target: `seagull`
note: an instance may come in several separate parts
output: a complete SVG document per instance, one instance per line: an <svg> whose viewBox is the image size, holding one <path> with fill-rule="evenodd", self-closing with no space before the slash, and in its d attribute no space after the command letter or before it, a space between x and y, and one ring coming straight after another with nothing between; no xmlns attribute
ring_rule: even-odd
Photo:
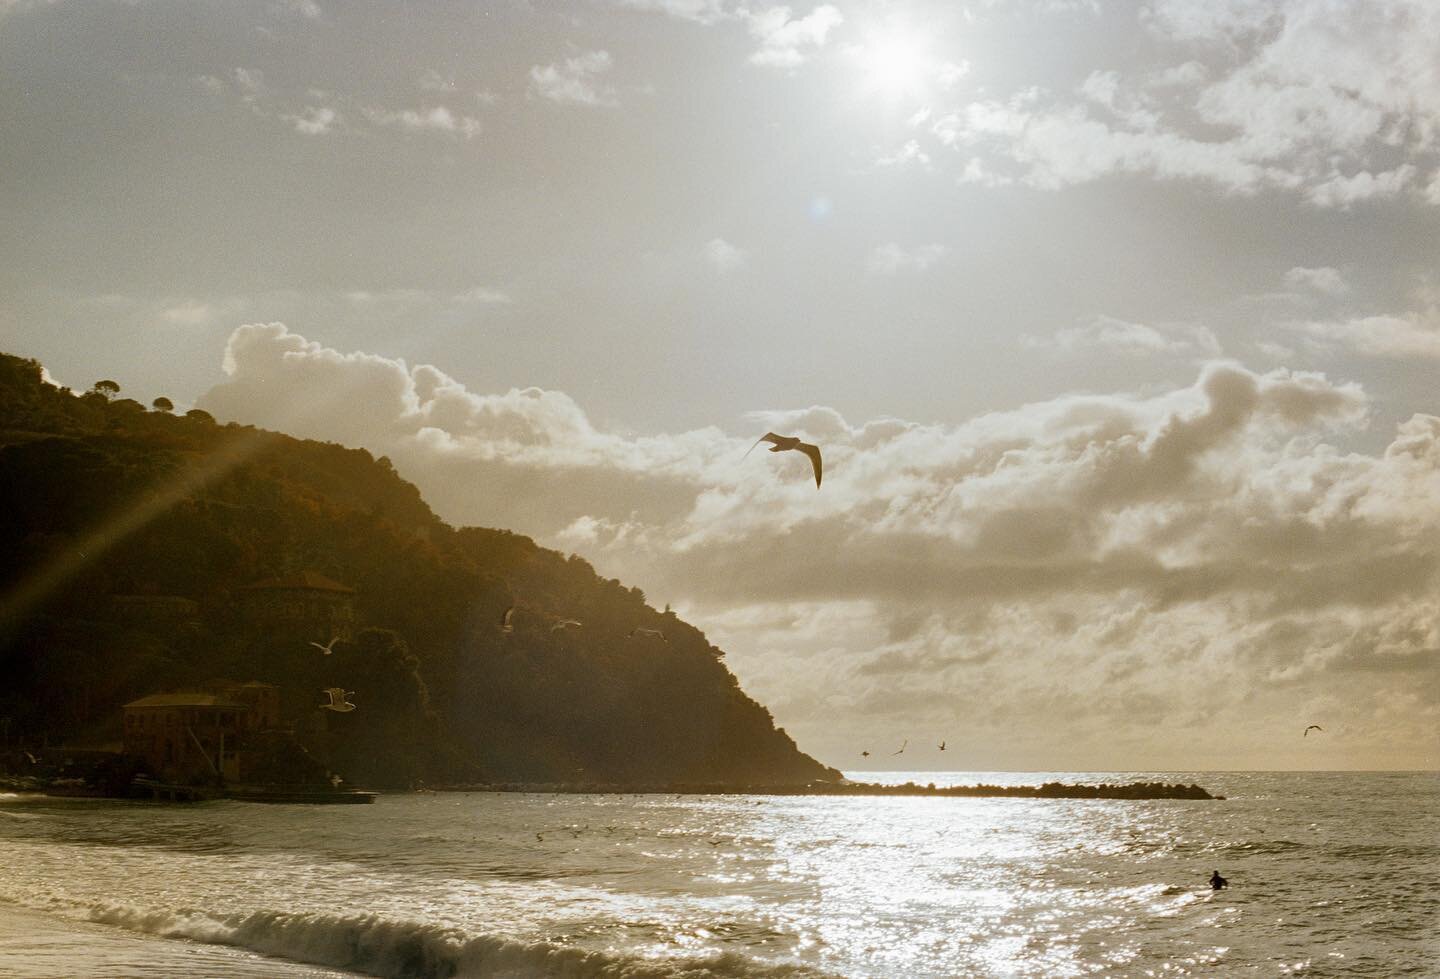
<svg viewBox="0 0 1440 979"><path fill-rule="evenodd" d="M333 653L335 644L339 641L341 637L336 636L331 639L329 643L325 645L312 641L309 644L318 649L325 655L330 655Z"/></svg>
<svg viewBox="0 0 1440 979"><path fill-rule="evenodd" d="M1323 732L1324 729L1320 726L1315 724L1312 724L1307 727L1301 737L1307 736L1310 730L1315 730Z"/></svg>
<svg viewBox="0 0 1440 979"><path fill-rule="evenodd" d="M898 755L904 752L909 743L907 738L902 744L901 748L895 752L892 753L892 755Z"/></svg>
<svg viewBox="0 0 1440 979"><path fill-rule="evenodd" d="M661 630L641 627L635 627L627 638L633 638L639 636L653 638L657 638L665 642L669 641Z"/></svg>
<svg viewBox="0 0 1440 979"><path fill-rule="evenodd" d="M536 831L535 836L538 841L544 843L544 838L542 833Z"/></svg>
<svg viewBox="0 0 1440 979"><path fill-rule="evenodd" d="M938 746L938 750L942 751L946 750L946 741L942 740Z"/></svg>
<svg viewBox="0 0 1440 979"><path fill-rule="evenodd" d="M571 627L580 627L584 624L579 621L572 619L562 619L555 622L551 627L551 632L559 631Z"/></svg>
<svg viewBox="0 0 1440 979"><path fill-rule="evenodd" d="M356 709L356 705L349 702L347 698L354 695L355 691L347 691L340 687L322 688L322 692L328 695L329 702L318 706L337 712L349 712Z"/></svg>
<svg viewBox="0 0 1440 979"><path fill-rule="evenodd" d="M502 617L500 629L502 633L513 633L513 626L512 622L515 606L511 605L505 612Z"/></svg>
<svg viewBox="0 0 1440 979"><path fill-rule="evenodd" d="M863 755L861 756L867 758L870 756L870 752L867 750L863 750L861 754Z"/></svg>
<svg viewBox="0 0 1440 979"><path fill-rule="evenodd" d="M772 432L767 432L747 451L746 455L762 442L768 442L772 443L771 453L789 450L801 451L811 459L818 490L821 484L822 472L821 450L815 445L801 441L798 437L778 435Z"/></svg>

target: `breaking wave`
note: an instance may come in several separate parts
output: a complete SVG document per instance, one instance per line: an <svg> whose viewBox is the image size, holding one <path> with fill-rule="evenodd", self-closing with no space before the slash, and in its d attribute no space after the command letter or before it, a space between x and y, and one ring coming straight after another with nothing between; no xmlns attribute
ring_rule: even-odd
<svg viewBox="0 0 1440 979"><path fill-rule="evenodd" d="M259 911L246 914L213 915L198 911L151 911L106 904L92 906L88 917L93 921L162 937L241 947L267 955L396 979L443 979L471 977L504 977L508 979L560 976L569 979L778 979L826 975L802 965L766 964L732 952L703 957L659 959L617 955L545 943L526 943L489 935L468 935L456 929L367 915L349 917L293 912Z"/></svg>

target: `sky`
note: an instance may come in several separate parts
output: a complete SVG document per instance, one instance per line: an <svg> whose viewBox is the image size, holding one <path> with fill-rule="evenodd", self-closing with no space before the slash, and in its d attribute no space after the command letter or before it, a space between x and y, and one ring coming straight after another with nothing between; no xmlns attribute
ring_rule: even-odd
<svg viewBox="0 0 1440 979"><path fill-rule="evenodd" d="M55 381L81 390L110 377L126 395L386 454L449 523L508 527L589 561L705 629L742 682L809 753L839 768L1108 770L1440 768L1440 6L1429 0L1001 0L795 4L693 0L385 4L328 0L0 0L0 349L41 360ZM744 453L768 429L820 444L827 471L818 491L801 454Z"/></svg>

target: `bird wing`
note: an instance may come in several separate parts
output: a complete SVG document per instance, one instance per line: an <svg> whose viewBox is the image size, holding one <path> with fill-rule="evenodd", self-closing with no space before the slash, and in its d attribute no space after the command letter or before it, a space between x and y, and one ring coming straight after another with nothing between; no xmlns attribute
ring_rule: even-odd
<svg viewBox="0 0 1440 979"><path fill-rule="evenodd" d="M904 751L908 745L908 738L902 742L901 748L892 754L898 755Z"/></svg>
<svg viewBox="0 0 1440 979"><path fill-rule="evenodd" d="M777 446L784 438L772 432L767 432L754 443L742 458L748 455L756 447L763 442L769 441Z"/></svg>
<svg viewBox="0 0 1440 979"><path fill-rule="evenodd" d="M310 641L309 644L320 650L327 652L329 651L327 647L313 641Z"/></svg>
<svg viewBox="0 0 1440 979"><path fill-rule="evenodd" d="M821 484L822 472L822 466L821 453L819 447L812 444L801 442L795 447L800 451L804 452L811 460L818 490Z"/></svg>
<svg viewBox="0 0 1440 979"><path fill-rule="evenodd" d="M502 618L502 626L510 626L514 610L513 606L506 610Z"/></svg>

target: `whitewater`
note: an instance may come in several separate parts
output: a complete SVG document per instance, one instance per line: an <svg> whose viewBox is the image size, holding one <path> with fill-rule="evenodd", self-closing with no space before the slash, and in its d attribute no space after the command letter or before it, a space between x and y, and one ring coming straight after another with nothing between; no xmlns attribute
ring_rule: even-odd
<svg viewBox="0 0 1440 979"><path fill-rule="evenodd" d="M431 793L383 796L372 806L316 807L218 802L171 805L0 794L0 976L378 976L597 977L1440 975L1440 777L1433 773L851 773L866 780L941 784L1146 781L1199 782L1225 801ZM1211 892L1206 879L1217 868L1232 886Z"/></svg>

